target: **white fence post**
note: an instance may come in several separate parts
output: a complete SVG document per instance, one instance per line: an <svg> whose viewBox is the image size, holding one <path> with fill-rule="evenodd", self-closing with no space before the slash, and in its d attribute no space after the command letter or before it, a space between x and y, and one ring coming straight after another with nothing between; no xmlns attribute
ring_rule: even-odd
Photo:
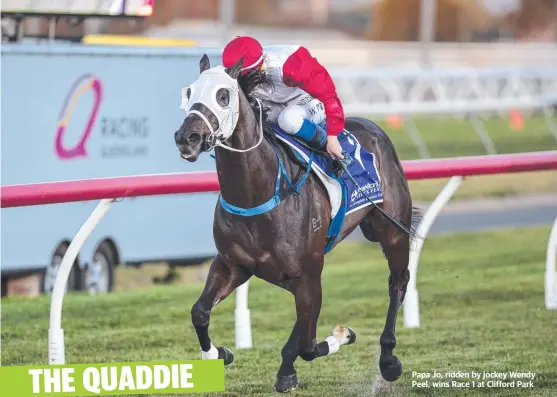
<svg viewBox="0 0 557 397"><path fill-rule="evenodd" d="M486 150L487 154L493 155L497 154L497 149L496 151L495 145L489 134L485 128L483 124L478 118L476 114L472 114L470 118L471 123L476 133L480 139Z"/></svg>
<svg viewBox="0 0 557 397"><path fill-rule="evenodd" d="M61 323L63 299L68 278L73 264L80 250L87 239L97 225L114 203L115 199L102 199L86 221L81 227L70 244L61 262L56 278L51 299L50 316L50 325L48 335L48 356L49 364L65 364L65 349L64 334Z"/></svg>
<svg viewBox="0 0 557 397"><path fill-rule="evenodd" d="M557 218L556 216L550 235L547 248L546 260L545 283L545 305L547 309L557 309L557 237Z"/></svg>
<svg viewBox="0 0 557 397"><path fill-rule="evenodd" d="M235 343L237 349L247 349L252 348L252 335L250 315L250 311L248 308L248 296L249 280L236 289L236 297L235 320Z"/></svg>
<svg viewBox="0 0 557 397"><path fill-rule="evenodd" d="M553 108L547 107L547 106L543 108L544 117L545 119L546 125L551 132L557 143L557 125L553 119L554 112Z"/></svg>
<svg viewBox="0 0 557 397"><path fill-rule="evenodd" d="M431 158L428 146L422 137L416 125L414 120L410 114L404 118L404 125L408 133L416 148L421 159L427 159Z"/></svg>
<svg viewBox="0 0 557 397"><path fill-rule="evenodd" d="M419 260L423 244L423 240L418 238L413 244L417 245L411 249L409 260L409 267L410 277L404 302L403 303L403 314L404 326L407 328L420 328L419 299L416 284L417 272ZM453 176L444 187L426 211L417 231L418 236L426 238L429 231L433 223L444 206L448 203L464 179L460 176Z"/></svg>

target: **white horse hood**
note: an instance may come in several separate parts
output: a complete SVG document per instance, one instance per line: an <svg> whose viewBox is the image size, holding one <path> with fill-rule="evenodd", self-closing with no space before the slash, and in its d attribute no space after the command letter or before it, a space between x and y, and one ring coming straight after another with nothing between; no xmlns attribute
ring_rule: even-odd
<svg viewBox="0 0 557 397"><path fill-rule="evenodd" d="M223 140L229 138L233 133L239 118L239 87L238 82L227 74L225 69L221 64L206 70L189 86L182 88L182 95L180 108L184 110L187 114L195 114L202 118L212 134ZM191 110L192 106L197 103L200 103L206 106L214 115L218 121L218 129L214 131L213 127L204 114L195 109ZM229 90L229 102L227 106L223 107L217 101L217 94L218 90L223 88Z"/></svg>

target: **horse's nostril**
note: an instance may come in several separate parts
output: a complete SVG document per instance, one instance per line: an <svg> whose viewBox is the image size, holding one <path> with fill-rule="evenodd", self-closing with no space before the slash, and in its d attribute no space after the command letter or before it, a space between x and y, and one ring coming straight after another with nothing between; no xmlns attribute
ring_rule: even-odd
<svg viewBox="0 0 557 397"><path fill-rule="evenodd" d="M191 133L187 139L190 144L196 144L200 142L201 140L201 135L197 133Z"/></svg>
<svg viewBox="0 0 557 397"><path fill-rule="evenodd" d="M183 144L187 142L187 138L184 133L180 130L179 130L175 132L175 142L178 144Z"/></svg>

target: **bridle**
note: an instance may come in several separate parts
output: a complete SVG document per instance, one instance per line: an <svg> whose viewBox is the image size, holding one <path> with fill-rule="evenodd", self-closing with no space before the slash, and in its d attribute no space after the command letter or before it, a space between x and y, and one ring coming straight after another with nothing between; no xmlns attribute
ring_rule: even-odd
<svg viewBox="0 0 557 397"><path fill-rule="evenodd" d="M202 152L208 152L212 150L217 147L221 147L225 149L230 151L243 153L248 152L256 148L260 145L262 141L264 136L263 123L263 114L262 105L259 99L255 98L258 104L259 110L259 122L260 134L258 142L253 146L247 149L237 149L227 145L223 143L231 137L229 137L223 140L221 137L221 133L222 123L217 131L214 130L211 124L205 115L201 112L197 110L192 110L189 112L195 114L201 118L207 126L211 133L205 138L206 147ZM232 118L235 113L231 112Z"/></svg>

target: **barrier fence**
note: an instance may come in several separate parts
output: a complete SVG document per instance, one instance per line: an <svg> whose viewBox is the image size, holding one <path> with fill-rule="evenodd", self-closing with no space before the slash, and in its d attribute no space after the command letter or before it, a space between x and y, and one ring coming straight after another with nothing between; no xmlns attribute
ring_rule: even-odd
<svg viewBox="0 0 557 397"><path fill-rule="evenodd" d="M16 185L2 186L0 192L2 208L18 207L92 200L101 200L91 215L81 227L72 241L60 265L51 299L48 354L49 364L65 364L64 332L61 326L62 306L65 288L72 265L81 247L93 230L118 198L189 193L216 192L220 190L216 172L192 172L183 173L149 175ZM557 169L557 151L527 153L403 161L406 177L410 180L422 179L451 178L426 211L417 231L420 236L426 237L432 224L444 206L451 198L466 176L472 176ZM413 328L420 327L419 302L416 284L418 264L423 244L423 240L418 240L409 260L410 280L403 308L403 320L406 327ZM248 305L248 281L236 290L235 328L237 348L252 348L250 316ZM545 308L557 310L557 221L556 217L548 242L545 278Z"/></svg>

